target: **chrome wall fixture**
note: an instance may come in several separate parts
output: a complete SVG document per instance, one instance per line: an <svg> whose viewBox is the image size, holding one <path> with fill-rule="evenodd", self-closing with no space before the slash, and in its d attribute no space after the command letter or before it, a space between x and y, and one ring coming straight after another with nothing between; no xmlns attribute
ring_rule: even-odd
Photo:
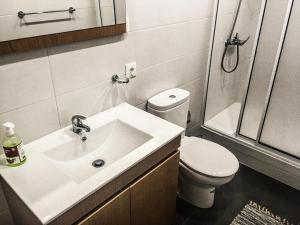
<svg viewBox="0 0 300 225"><path fill-rule="evenodd" d="M30 15L45 14L53 13L66 12L70 12L68 13L73 14L76 10L75 8L71 7L67 8L69 9L61 10L53 10L49 11L37 12L32 12L26 13L22 11L19 11L18 14L17 14L20 19L23 19L26 15Z"/></svg>
<svg viewBox="0 0 300 225"><path fill-rule="evenodd" d="M130 80L135 78L136 76L132 73L131 72L129 77L128 78L125 74L124 76L123 74L124 78L121 78L118 74L114 74L112 77L112 81L113 83L126 84L130 82Z"/></svg>
<svg viewBox="0 0 300 225"><path fill-rule="evenodd" d="M27 16L34 15L40 15L45 14L58 13L69 12L69 15L72 15L76 10L75 8L71 7L67 8L69 9L61 10L53 10L49 11L35 12L27 12L19 11L17 15L20 19L22 21L21 25L34 25L38 24L47 23L56 22L69 21L73 19L71 16L66 18L60 19L56 19L46 20L30 22L25 21L25 17Z"/></svg>
<svg viewBox="0 0 300 225"><path fill-rule="evenodd" d="M238 67L240 59L240 47L247 43L250 38L250 36L248 36L248 38L244 40L241 40L239 37L239 33L235 33L237 34L233 37L233 33L236 26L237 20L239 15L242 2L242 0L240 0L238 6L234 19L234 21L231 30L225 43L225 47L223 53L221 63L221 67L223 71L227 73L231 73L235 71ZM230 46L236 47L236 62L234 67L230 69L225 68L225 58L228 50Z"/></svg>

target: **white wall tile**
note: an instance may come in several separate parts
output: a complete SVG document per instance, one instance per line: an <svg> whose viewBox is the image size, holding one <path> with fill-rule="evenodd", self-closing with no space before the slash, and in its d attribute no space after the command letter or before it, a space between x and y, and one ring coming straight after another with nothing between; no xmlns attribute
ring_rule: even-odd
<svg viewBox="0 0 300 225"><path fill-rule="evenodd" d="M202 19L212 16L213 1L209 0L191 0L187 1L179 0L163 0L165 1L158 0L146 1L128 0L127 3L128 15L130 23L131 31L139 30L154 27L177 23L190 20Z"/></svg>
<svg viewBox="0 0 300 225"><path fill-rule="evenodd" d="M37 103L12 111L6 113L0 114L0 125L8 121L13 122L16 126L16 130L21 137L25 143L27 143L56 130L59 129L58 115L56 106L55 99L51 98L52 99L47 100ZM3 132L1 128L0 137L1 140L3 137Z"/></svg>
<svg viewBox="0 0 300 225"><path fill-rule="evenodd" d="M110 38L91 42L95 45L89 46L85 45L89 43L81 43L57 47L49 49L50 56L49 56L54 84L54 87L57 95L87 87L96 83L110 80L113 74L124 74L125 63L133 61L133 51L130 38L125 37L124 40L111 43L115 38Z"/></svg>
<svg viewBox="0 0 300 225"><path fill-rule="evenodd" d="M48 58L44 50L41 57L5 64L0 67L0 113L6 112L30 104L52 97L54 93L51 78L49 65ZM10 55L5 59L0 57L0 65L2 61L13 61L14 55ZM27 55L35 56L38 53L28 53Z"/></svg>
<svg viewBox="0 0 300 225"><path fill-rule="evenodd" d="M188 2L181 0L171 0L167 1L160 1L160 7L161 11L160 16L161 16L160 20L163 24L176 23L184 21L202 19L207 18L212 16L213 10L212 12L213 6L211 0L189 0Z"/></svg>
<svg viewBox="0 0 300 225"><path fill-rule="evenodd" d="M235 13L237 11L238 3L239 5L239 0L220 0L219 3L219 14ZM256 11L261 7L262 1L263 0L243 0L242 3L240 11L243 12L250 12L252 13Z"/></svg>
<svg viewBox="0 0 300 225"><path fill-rule="evenodd" d="M202 121L200 120L201 116L202 105L204 90L205 76L203 76L199 79L195 80L181 87L182 88L190 92L190 107L191 117L191 121L188 125L188 129L192 128L196 125L197 125Z"/></svg>
<svg viewBox="0 0 300 225"><path fill-rule="evenodd" d="M59 111L61 124L62 126L66 126L70 124L71 117L74 115L83 115L87 117L117 105L124 102L128 102L130 104L135 105L134 81L132 81L127 85L114 84L110 81L88 87L77 91L67 93L57 97L58 111Z"/></svg>
<svg viewBox="0 0 300 225"><path fill-rule="evenodd" d="M218 8L219 12L217 13L222 14L232 13L236 12L239 2L239 0L219 0L219 4Z"/></svg>
<svg viewBox="0 0 300 225"><path fill-rule="evenodd" d="M205 77L206 72L206 68L207 54L208 50L204 50L196 54L191 55L174 59L165 63L159 64L141 71L138 73L136 90L137 96L137 104L145 102L154 95L167 89L177 87L193 80L201 77Z"/></svg>
<svg viewBox="0 0 300 225"><path fill-rule="evenodd" d="M156 29L144 30L145 31L134 32L134 42L136 53L136 57L140 70L150 66L182 56L193 54L200 51L208 48L209 44L210 35L211 23L209 19L204 19L190 22L173 25Z"/></svg>

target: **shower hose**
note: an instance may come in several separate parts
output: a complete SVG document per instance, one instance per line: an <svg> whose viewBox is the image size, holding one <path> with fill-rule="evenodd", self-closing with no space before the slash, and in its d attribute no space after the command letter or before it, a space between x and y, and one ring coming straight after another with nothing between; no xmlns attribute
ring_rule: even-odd
<svg viewBox="0 0 300 225"><path fill-rule="evenodd" d="M237 53L236 62L235 66L231 69L227 70L229 69L226 69L224 63L225 65L225 60L226 54L230 45L227 43L226 42L224 51L223 53L221 66L224 72L229 73L230 73L234 72L237 68L239 64L239 46L241 45L236 45L236 49Z"/></svg>
<svg viewBox="0 0 300 225"><path fill-rule="evenodd" d="M237 21L241 6L243 0L239 0L239 1L236 13L234 19L232 27L227 39L226 43L225 41L225 46L222 58L221 67L223 71L227 73L231 73L235 71L237 68L239 64L240 56L239 47L243 45L248 41L249 37L248 38L247 40L243 41L242 42L239 38L239 34L237 32L234 38L232 37ZM236 46L237 55L236 62L235 66L231 69L226 69L224 63L225 65L225 60L226 54L228 50L229 46Z"/></svg>

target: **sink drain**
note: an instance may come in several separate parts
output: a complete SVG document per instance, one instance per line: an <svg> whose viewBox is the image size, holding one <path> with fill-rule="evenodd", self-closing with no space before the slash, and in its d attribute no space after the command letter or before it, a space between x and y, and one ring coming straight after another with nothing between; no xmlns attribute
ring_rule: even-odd
<svg viewBox="0 0 300 225"><path fill-rule="evenodd" d="M96 159L98 160L93 161L92 166L93 164L93 167L99 168L104 166L105 165L105 161L101 159Z"/></svg>

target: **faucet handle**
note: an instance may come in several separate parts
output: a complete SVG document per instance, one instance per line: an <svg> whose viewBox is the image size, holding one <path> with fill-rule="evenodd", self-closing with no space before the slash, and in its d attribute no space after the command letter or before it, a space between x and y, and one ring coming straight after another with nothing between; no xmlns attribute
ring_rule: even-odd
<svg viewBox="0 0 300 225"><path fill-rule="evenodd" d="M243 40L241 40L239 41L239 45L242 46L247 43L250 38L250 36L248 36L247 39Z"/></svg>
<svg viewBox="0 0 300 225"><path fill-rule="evenodd" d="M81 120L85 120L87 118L81 115L74 115L71 120L73 125L74 123L75 125L75 120L77 124L82 122L81 121Z"/></svg>

